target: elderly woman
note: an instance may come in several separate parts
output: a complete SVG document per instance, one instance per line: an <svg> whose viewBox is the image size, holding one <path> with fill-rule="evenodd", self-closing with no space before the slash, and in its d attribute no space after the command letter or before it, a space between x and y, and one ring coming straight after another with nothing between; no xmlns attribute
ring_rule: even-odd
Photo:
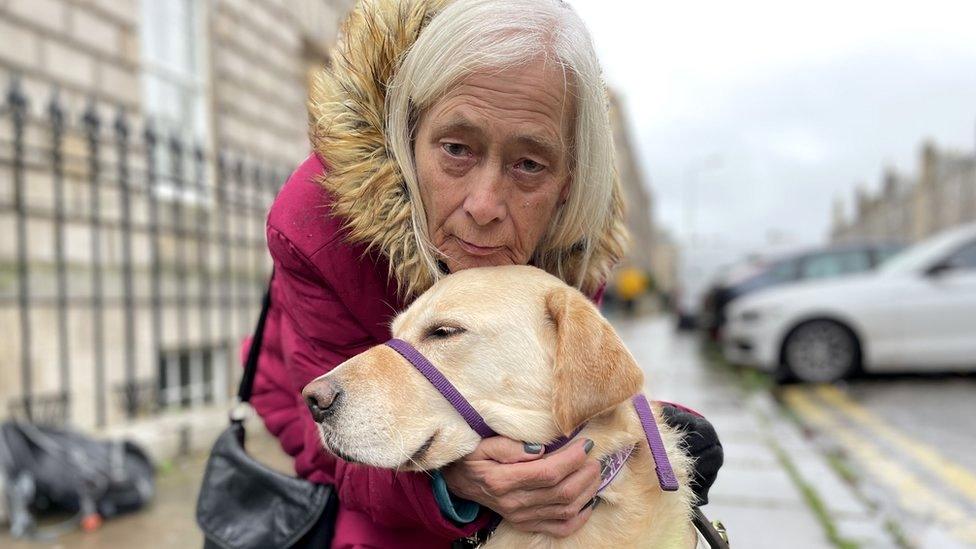
<svg viewBox="0 0 976 549"><path fill-rule="evenodd" d="M389 339L390 318L441 277L469 267L527 263L546 270L598 300L611 268L623 252L622 202L616 183L605 88L591 42L579 17L559 0L377 0L360 5L349 17L332 64L315 82L310 99L310 135L315 150L293 173L278 195L267 220L267 242L276 267L271 288L272 300L252 403L294 461L298 474L314 482L335 484L340 501L334 547L445 547L485 526L494 511L523 530L562 536L577 530L590 515L601 469L583 439L552 455L543 456L541 442L486 438L473 454L436 475L397 473L348 463L324 451L300 392L306 383L366 349ZM713 470L721 451L708 423L673 407L668 416L705 437ZM700 472L706 489L715 470Z"/></svg>

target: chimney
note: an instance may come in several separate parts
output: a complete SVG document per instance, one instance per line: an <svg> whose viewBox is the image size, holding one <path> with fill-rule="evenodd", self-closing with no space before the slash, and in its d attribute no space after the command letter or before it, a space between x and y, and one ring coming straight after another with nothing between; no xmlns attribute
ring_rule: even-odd
<svg viewBox="0 0 976 549"><path fill-rule="evenodd" d="M937 158L938 153L934 144L929 138L923 144L921 150L920 184L924 185L928 185L934 182Z"/></svg>
<svg viewBox="0 0 976 549"><path fill-rule="evenodd" d="M870 197L865 184L861 183L857 185L855 193L855 200L858 220L863 218L869 207Z"/></svg>
<svg viewBox="0 0 976 549"><path fill-rule="evenodd" d="M894 197L896 195L897 185L897 176L894 167L889 165L885 169L883 175L883 183L882 187L884 195L888 198Z"/></svg>
<svg viewBox="0 0 976 549"><path fill-rule="evenodd" d="M832 224L834 228L839 229L846 225L845 209L843 199L839 194L834 197L832 212Z"/></svg>

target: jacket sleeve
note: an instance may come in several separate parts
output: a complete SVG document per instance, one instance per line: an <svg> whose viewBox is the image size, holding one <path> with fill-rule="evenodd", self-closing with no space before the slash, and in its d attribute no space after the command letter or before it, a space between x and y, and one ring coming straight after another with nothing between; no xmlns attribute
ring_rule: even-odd
<svg viewBox="0 0 976 549"><path fill-rule="evenodd" d="M302 436L303 446L296 454L296 472L314 482L333 483L336 487L341 506L368 514L375 522L392 528L421 526L435 538L454 539L470 535L485 524L487 517L458 527L442 515L433 493L430 477L424 473L398 472L346 462L330 454L321 447L316 426L300 397L300 389L310 381L377 343L337 293L333 282L280 232L269 226L268 243L274 262L277 295L273 296L282 306L282 354L291 384Z"/></svg>
<svg viewBox="0 0 976 549"><path fill-rule="evenodd" d="M697 499L696 505L703 506L708 503L708 492L717 478L718 472L724 461L724 450L717 433L711 423L695 410L681 405L665 401L660 401L663 420L672 427L682 433L683 444L686 450L693 459L692 489Z"/></svg>

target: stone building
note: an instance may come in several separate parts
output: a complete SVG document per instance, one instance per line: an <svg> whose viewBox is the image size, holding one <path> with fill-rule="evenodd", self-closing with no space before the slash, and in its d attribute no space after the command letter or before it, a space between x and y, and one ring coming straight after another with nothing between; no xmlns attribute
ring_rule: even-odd
<svg viewBox="0 0 976 549"><path fill-rule="evenodd" d="M610 99L611 122L613 126L616 160L618 173L623 189L627 212L626 222L631 238L627 255L619 268L635 267L650 274L657 288L668 291L673 287L675 276L675 260L676 250L670 239L655 226L653 213L654 203L653 195L644 182L644 176L639 164L623 106L619 97L611 92Z"/></svg>
<svg viewBox="0 0 976 549"><path fill-rule="evenodd" d="M656 289L664 295L670 297L677 288L678 284L679 248L671 234L665 229L659 226L655 231L655 236L651 256L652 267L651 271L656 285Z"/></svg>
<svg viewBox="0 0 976 549"><path fill-rule="evenodd" d="M965 223L976 222L976 154L939 150L933 143L926 143L920 148L918 174L913 177L901 174L890 168L885 171L879 191L872 194L863 185L858 187L855 195L853 215L849 218L844 214L842 203L838 201L835 205L830 238L832 242L853 242L857 241L910 243L919 241L943 230Z"/></svg>
<svg viewBox="0 0 976 549"><path fill-rule="evenodd" d="M305 102L310 72L323 65L351 0L6 0L0 3L0 81L6 84L0 119L0 319L0 418L14 414L95 429L127 428L140 422L193 424L200 413L212 409L222 417L237 374L237 343L253 328L269 264L264 246L263 216L277 188L309 151Z"/></svg>
<svg viewBox="0 0 976 549"><path fill-rule="evenodd" d="M643 182L643 175L636 157L625 113L619 97L615 94L610 94L610 109L618 176L622 186L627 212L626 223L631 239L627 257L627 263L650 272L651 267L651 249L654 239L652 215L653 199Z"/></svg>

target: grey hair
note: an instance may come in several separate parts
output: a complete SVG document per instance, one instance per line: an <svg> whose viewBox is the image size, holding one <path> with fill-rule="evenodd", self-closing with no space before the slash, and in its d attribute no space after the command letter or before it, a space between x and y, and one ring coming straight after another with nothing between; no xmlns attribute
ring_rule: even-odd
<svg viewBox="0 0 976 549"><path fill-rule="evenodd" d="M610 221L612 194L615 174L612 137L606 88L590 36L579 16L561 0L453 0L432 18L405 54L389 85L386 108L388 145L399 165L413 204L413 231L423 260L436 280L443 275L437 267L437 251L429 239L425 208L422 203L413 151L413 132L420 115L448 93L467 76L480 71L496 71L519 66L540 58L558 63L566 76L566 96L574 99L575 128L567 152L571 180L567 200L558 210L536 249L532 262L568 282L573 281L581 287L594 249ZM571 252L581 254L582 261L574 265L576 272L568 272L563 260Z"/></svg>

